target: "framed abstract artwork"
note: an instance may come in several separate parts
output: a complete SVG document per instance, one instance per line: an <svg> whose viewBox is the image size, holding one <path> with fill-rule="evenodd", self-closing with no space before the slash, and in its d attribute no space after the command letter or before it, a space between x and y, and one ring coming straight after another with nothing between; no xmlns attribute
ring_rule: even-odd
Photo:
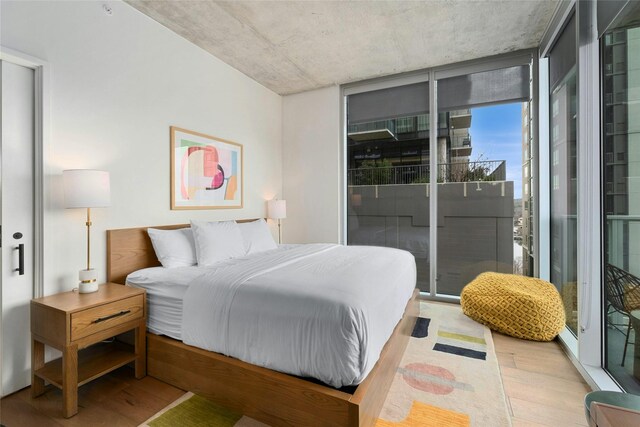
<svg viewBox="0 0 640 427"><path fill-rule="evenodd" d="M208 209L243 208L243 145L200 133L187 130L172 126L170 130L171 138L171 209Z"/></svg>

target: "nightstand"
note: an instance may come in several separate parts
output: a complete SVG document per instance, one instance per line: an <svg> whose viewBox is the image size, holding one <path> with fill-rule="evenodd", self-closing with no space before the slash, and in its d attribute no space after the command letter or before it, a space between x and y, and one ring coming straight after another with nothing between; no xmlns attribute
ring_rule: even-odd
<svg viewBox="0 0 640 427"><path fill-rule="evenodd" d="M108 283L100 285L98 292L83 294L73 291L31 300L32 372L32 396L37 397L45 392L45 381L61 389L63 393L63 415L67 418L77 414L77 393L78 387L128 363L135 362L135 376L140 379L146 375L146 304L145 291L117 284ZM131 330L135 330L135 345L129 345L115 341L102 343L107 339ZM44 348L45 344L62 351L62 358L44 363Z"/></svg>

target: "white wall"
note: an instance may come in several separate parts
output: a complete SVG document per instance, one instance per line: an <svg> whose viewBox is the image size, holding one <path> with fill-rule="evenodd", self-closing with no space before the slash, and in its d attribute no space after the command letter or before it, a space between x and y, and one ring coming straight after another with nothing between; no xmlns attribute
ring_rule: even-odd
<svg viewBox="0 0 640 427"><path fill-rule="evenodd" d="M283 197L287 202L287 218L282 221L283 243L340 242L341 178L340 104L341 100L339 87L335 86L283 97Z"/></svg>
<svg viewBox="0 0 640 427"><path fill-rule="evenodd" d="M85 267L85 243L84 210L63 210L62 203L61 173L63 169L76 168L104 169L111 172L112 207L93 210L92 258L94 266L101 272L100 279L106 279L105 229L189 222L190 219L230 219L264 217L266 208L264 201L282 192L281 181L282 98L124 3L118 2L15 2L2 0L0 42L4 46L47 61L51 67L51 116L50 143L45 152L46 193L45 234L45 295L77 286L77 271ZM170 124L244 144L244 208L238 210L170 211L169 129ZM106 3L113 7L113 16L107 16L101 8Z"/></svg>

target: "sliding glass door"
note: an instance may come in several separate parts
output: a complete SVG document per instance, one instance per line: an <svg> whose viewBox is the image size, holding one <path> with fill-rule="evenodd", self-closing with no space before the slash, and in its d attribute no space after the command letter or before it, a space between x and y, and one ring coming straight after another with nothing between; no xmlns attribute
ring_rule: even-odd
<svg viewBox="0 0 640 427"><path fill-rule="evenodd" d="M604 259L604 315L605 368L626 391L640 395L640 189L640 26L617 28L606 33L601 42L602 65L603 115L603 175Z"/></svg>

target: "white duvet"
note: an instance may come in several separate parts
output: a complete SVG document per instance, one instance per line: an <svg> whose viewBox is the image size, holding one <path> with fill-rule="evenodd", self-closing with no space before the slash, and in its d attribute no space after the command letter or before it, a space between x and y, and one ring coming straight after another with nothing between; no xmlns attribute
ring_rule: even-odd
<svg viewBox="0 0 640 427"><path fill-rule="evenodd" d="M263 367L303 377L312 377L335 387L359 384L369 373L378 359L382 349L402 315L416 285L416 270L414 257L406 251L388 248L313 244L309 245L291 245L222 263L192 281L184 296L183 309L182 339L184 343L230 356Z"/></svg>

